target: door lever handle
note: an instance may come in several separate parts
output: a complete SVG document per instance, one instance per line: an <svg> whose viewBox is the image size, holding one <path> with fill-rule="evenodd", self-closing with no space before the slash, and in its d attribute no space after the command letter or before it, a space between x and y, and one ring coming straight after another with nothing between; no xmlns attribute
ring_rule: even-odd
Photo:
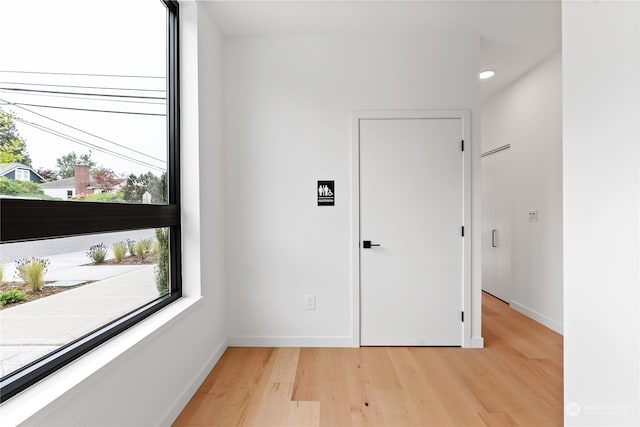
<svg viewBox="0 0 640 427"><path fill-rule="evenodd" d="M365 240L362 242L363 244L362 248L367 249L374 247L378 247L382 245L378 244L375 244L368 240Z"/></svg>
<svg viewBox="0 0 640 427"><path fill-rule="evenodd" d="M493 229L492 232L491 236L492 240L492 247L497 247L496 237L497 231L498 230Z"/></svg>

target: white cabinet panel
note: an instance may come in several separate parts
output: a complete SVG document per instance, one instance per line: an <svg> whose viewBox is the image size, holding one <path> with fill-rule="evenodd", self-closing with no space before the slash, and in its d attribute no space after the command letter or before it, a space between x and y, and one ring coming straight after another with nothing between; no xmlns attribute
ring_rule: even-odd
<svg viewBox="0 0 640 427"><path fill-rule="evenodd" d="M482 157L482 286L483 290L507 302L510 302L511 268L511 175L509 157L509 149L505 149Z"/></svg>

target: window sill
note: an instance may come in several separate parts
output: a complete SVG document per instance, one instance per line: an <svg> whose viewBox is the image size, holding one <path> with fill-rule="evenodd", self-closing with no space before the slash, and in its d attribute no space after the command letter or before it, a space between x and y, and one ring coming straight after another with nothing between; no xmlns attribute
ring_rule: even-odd
<svg viewBox="0 0 640 427"><path fill-rule="evenodd" d="M109 341L5 402L0 407L2 425L17 425L27 420L57 399L63 396L83 381L90 377L135 347L160 333L183 315L192 309L203 297L184 297L171 304Z"/></svg>

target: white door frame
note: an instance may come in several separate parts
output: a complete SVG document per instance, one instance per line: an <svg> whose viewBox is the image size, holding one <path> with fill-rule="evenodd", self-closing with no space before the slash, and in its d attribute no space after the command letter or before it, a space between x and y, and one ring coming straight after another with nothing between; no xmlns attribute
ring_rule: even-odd
<svg viewBox="0 0 640 427"><path fill-rule="evenodd" d="M462 347L471 348L471 239L472 234L471 223L471 142L470 111L466 110L385 110L381 111L360 110L351 112L352 180L351 184L352 194L352 236L351 240L352 276L352 327L353 347L360 347L360 329L361 325L360 300L360 125L360 120L389 119L462 119L462 132L465 148L463 154L463 217L464 225L463 258L462 303L465 320L463 326Z"/></svg>

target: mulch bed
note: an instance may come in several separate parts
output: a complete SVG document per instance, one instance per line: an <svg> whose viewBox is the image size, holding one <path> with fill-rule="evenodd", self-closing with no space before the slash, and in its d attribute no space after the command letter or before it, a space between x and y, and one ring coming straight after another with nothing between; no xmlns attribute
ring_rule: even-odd
<svg viewBox="0 0 640 427"><path fill-rule="evenodd" d="M87 282L71 287L44 287L41 291L37 292L32 291L30 287L26 283L20 282L8 282L0 284L0 291L6 291L12 289L17 289L25 292L27 299L24 301L16 303L7 304L1 307L0 306L0 311L17 305L22 304L59 293L76 288L94 282L92 281L87 281ZM45 282L45 284L52 283L50 282Z"/></svg>
<svg viewBox="0 0 640 427"><path fill-rule="evenodd" d="M22 302L17 303L7 304L0 308L2 310L21 304L22 304L69 290L94 282L95 281L86 281L88 282L71 287L45 287L39 292L33 292L28 285L22 282L8 282L0 284L0 291L4 291L12 289L18 289L24 292L27 296L27 300ZM157 260L157 256L152 253L147 253L144 257L132 256L125 257L121 262L118 262L114 259L107 260L100 264L85 264L88 265L135 265L156 264ZM45 284L52 283L50 282L45 282Z"/></svg>
<svg viewBox="0 0 640 427"><path fill-rule="evenodd" d="M120 262L116 261L116 258L107 260L102 263L98 264L86 264L89 265L135 265L156 264L157 260L157 256L152 253L147 253L144 257L132 256L131 255L126 257Z"/></svg>

